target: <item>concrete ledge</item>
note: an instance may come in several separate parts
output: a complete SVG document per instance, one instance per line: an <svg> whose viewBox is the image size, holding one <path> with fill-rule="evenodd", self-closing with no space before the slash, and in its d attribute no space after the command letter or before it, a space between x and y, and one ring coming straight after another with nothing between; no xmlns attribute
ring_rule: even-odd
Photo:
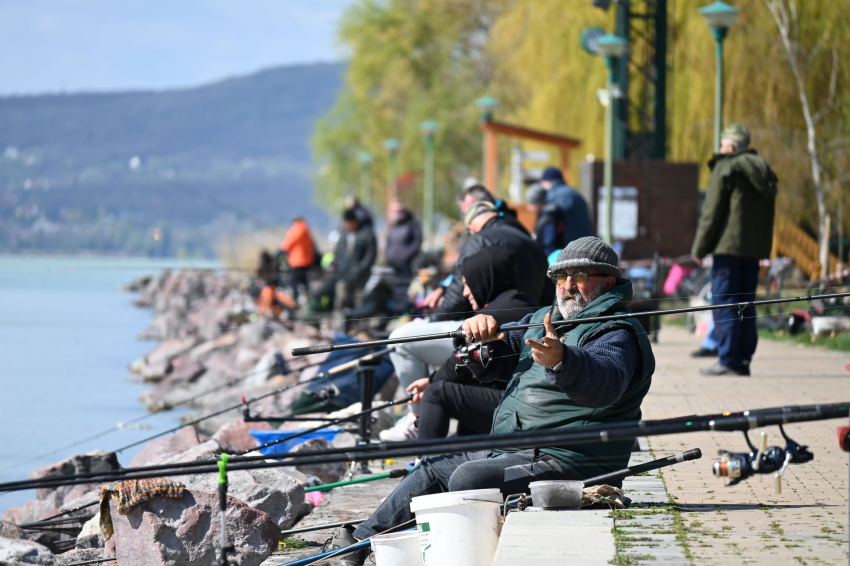
<svg viewBox="0 0 850 566"><path fill-rule="evenodd" d="M576 559L576 564L605 566L615 557L616 551L612 530L614 523L608 510L578 510L566 511L513 512L508 515L502 531L492 566L527 566L532 559L535 566L564 566L565 560Z"/></svg>

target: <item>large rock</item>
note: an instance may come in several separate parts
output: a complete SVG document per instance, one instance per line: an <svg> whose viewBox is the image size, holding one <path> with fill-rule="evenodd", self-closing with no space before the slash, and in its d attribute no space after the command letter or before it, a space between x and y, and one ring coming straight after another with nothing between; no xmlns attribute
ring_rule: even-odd
<svg viewBox="0 0 850 566"><path fill-rule="evenodd" d="M255 448L256 444L254 437L250 435L250 430L273 430L275 429L266 422L246 422L242 419L222 426L211 438L217 441L224 449L233 452L241 452Z"/></svg>
<svg viewBox="0 0 850 566"><path fill-rule="evenodd" d="M199 565L210 564L216 559L220 543L220 518L217 492L186 490L181 499L158 498L135 507L125 515L119 515L114 501L110 502L114 533L115 555L120 566L159 566L183 564ZM277 547L281 532L266 513L252 508L235 498L228 496L226 517L227 541L236 548L236 562L242 566L259 566Z"/></svg>
<svg viewBox="0 0 850 566"><path fill-rule="evenodd" d="M11 523L7 521L0 521L0 537L4 537L14 539L24 539L25 537L24 531L15 524Z"/></svg>
<svg viewBox="0 0 850 566"><path fill-rule="evenodd" d="M7 538L0 535L0 564L8 565L27 564L34 564L46 566L51 566L56 564L54 556L48 548L32 541Z"/></svg>
<svg viewBox="0 0 850 566"><path fill-rule="evenodd" d="M55 557L56 564L61 565L65 565L80 562L103 559L103 553L102 549L96 548L92 548L82 549L78 548L60 554Z"/></svg>
<svg viewBox="0 0 850 566"><path fill-rule="evenodd" d="M91 472L104 472L117 469L119 465L116 453L98 450L86 454L77 454L59 462L36 469L30 475L30 479L43 479L58 476ZM87 492L98 488L100 484L96 483L86 484L79 486L68 486L41 488L36 489L36 496L40 499L44 499L52 493L59 493L63 498L73 491L76 498ZM56 507L61 506L62 502Z"/></svg>
<svg viewBox="0 0 850 566"><path fill-rule="evenodd" d="M253 508L266 512L280 529L288 529L296 522L300 515L305 499L304 489L300 483L279 469L267 468L263 469L228 471L228 494L244 502ZM214 491L218 489L218 476L214 474L197 474L177 477L191 490Z"/></svg>
<svg viewBox="0 0 850 566"><path fill-rule="evenodd" d="M50 514L54 514L62 504L62 495L57 492L53 492L44 499L31 500L21 507L11 508L2 513L2 520L19 525L34 522Z"/></svg>
<svg viewBox="0 0 850 566"><path fill-rule="evenodd" d="M154 460L160 458L179 454L184 452L193 447L198 445L207 440L205 437L201 437L194 428L190 426L186 426L177 431L174 435L148 442L136 456L131 461L129 467L137 467L147 465Z"/></svg>
<svg viewBox="0 0 850 566"><path fill-rule="evenodd" d="M227 333L215 339L207 341L193 348L188 354L190 359L197 362L201 362L207 359L213 354L217 352L225 351L233 347L238 341L238 337L236 333Z"/></svg>
<svg viewBox="0 0 850 566"><path fill-rule="evenodd" d="M318 477L325 483L330 483L337 482L347 472L347 464L344 462L336 463L313 464L307 465L296 465L295 468L299 471L307 475L313 475ZM313 438L294 447L290 452L298 452L328 450L333 448L330 442L323 438ZM294 460L297 464L298 459Z"/></svg>

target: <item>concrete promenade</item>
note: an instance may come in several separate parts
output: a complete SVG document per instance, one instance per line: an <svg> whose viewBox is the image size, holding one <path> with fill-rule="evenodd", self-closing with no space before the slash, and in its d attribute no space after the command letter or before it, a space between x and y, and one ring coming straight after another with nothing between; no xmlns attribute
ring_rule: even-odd
<svg viewBox="0 0 850 566"><path fill-rule="evenodd" d="M753 564L848 564L848 454L839 450L835 427L847 424L846 419L786 426L787 435L815 453L814 462L787 467L780 496L774 493L773 476L757 476L733 487L724 487L724 482L712 476L711 465L719 449L748 452L742 433L716 432L654 437L648 441L657 458L692 447L702 448L703 459L664 469L663 475L669 495L680 507L685 530L685 549L696 565ZM845 367L850 361L850 354L761 339L752 367L752 377L702 377L697 369L714 361L690 359L689 352L697 348L700 340L680 327L666 327L661 331L659 344L654 346L658 366L651 390L643 405L645 420L698 413L713 413L792 404L850 401L850 372ZM769 445L785 445L776 427L767 428ZM757 445L759 428L751 438Z"/></svg>

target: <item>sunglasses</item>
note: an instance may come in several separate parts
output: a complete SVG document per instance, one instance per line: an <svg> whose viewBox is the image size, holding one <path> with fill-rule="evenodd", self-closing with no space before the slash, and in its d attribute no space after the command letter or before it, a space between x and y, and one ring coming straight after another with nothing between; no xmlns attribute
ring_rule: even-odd
<svg viewBox="0 0 850 566"><path fill-rule="evenodd" d="M578 272L571 274L564 274L560 273L554 275L550 278L558 285L566 285L567 279L571 277L574 282L579 285L585 284L589 277L608 277L604 274L589 274L582 272Z"/></svg>

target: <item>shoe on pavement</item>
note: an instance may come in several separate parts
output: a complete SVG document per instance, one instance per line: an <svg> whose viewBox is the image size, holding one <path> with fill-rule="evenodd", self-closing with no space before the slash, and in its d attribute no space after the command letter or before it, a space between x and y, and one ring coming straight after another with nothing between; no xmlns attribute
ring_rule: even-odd
<svg viewBox="0 0 850 566"><path fill-rule="evenodd" d="M353 536L353 530L346 527L340 527L334 530L333 535L326 546L325 551L332 551L347 547L360 542L360 541ZM337 557L334 562L337 566L363 566L370 550L368 547Z"/></svg>
<svg viewBox="0 0 850 566"><path fill-rule="evenodd" d="M750 376L750 372L748 364L740 367L741 368L732 368L725 366L719 362L707 368L702 368L699 370L702 375L707 376Z"/></svg>
<svg viewBox="0 0 850 566"><path fill-rule="evenodd" d="M697 350L690 353L691 357L695 358L718 357L718 350L714 349L709 349L701 347Z"/></svg>
<svg viewBox="0 0 850 566"><path fill-rule="evenodd" d="M409 440L414 440L418 438L418 429L416 425L417 417L413 413L409 412L405 416L398 420L392 428L380 432L379 435L380 440L386 442L399 442Z"/></svg>

